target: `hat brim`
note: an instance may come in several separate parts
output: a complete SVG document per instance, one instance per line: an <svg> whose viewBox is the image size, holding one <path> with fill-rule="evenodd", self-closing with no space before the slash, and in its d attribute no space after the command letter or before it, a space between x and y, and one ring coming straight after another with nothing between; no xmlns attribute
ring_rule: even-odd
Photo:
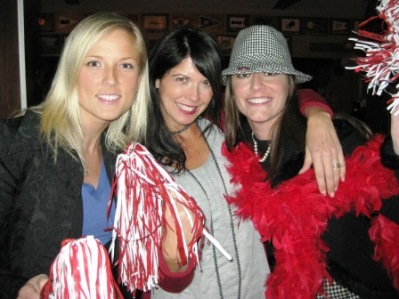
<svg viewBox="0 0 399 299"><path fill-rule="evenodd" d="M285 70L281 70L278 72L275 71L275 67L274 70L273 70L266 68L255 68L255 70L251 70L239 71L234 67L229 67L222 71L222 77L224 84L227 82L227 77L232 75L245 74L262 73L283 74L293 75L294 77L294 81L297 85L298 84L304 83L310 81L313 77L304 73L301 72L294 69Z"/></svg>

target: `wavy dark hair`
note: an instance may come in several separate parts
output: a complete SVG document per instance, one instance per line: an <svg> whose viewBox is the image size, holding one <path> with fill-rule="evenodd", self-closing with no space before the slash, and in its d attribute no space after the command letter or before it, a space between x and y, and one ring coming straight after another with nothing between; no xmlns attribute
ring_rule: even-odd
<svg viewBox="0 0 399 299"><path fill-rule="evenodd" d="M149 150L160 163L164 165L173 166L177 172L185 169L186 156L181 146L172 136L165 123L161 110L161 100L155 83L157 79L161 79L173 68L180 64L185 58L190 57L200 73L209 80L213 92L213 96L207 108L200 116L208 119L211 123L204 129L204 135L215 124L220 126L220 117L222 109L222 100L221 95L222 83L221 78L222 58L218 44L210 35L203 31L187 27L178 27L168 32L155 44L150 53L149 58L149 70L151 105L151 120L147 129L146 145Z"/></svg>

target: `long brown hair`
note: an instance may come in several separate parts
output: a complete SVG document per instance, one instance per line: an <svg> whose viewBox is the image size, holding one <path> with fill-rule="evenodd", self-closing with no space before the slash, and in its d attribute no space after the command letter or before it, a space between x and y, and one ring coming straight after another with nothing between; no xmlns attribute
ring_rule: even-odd
<svg viewBox="0 0 399 299"><path fill-rule="evenodd" d="M277 175L284 159L292 146L294 145L296 148L305 149L306 125L306 121L299 111L299 103L295 94L296 86L292 75L288 75L288 94L284 109L275 123L272 129L271 136L271 140L270 167L268 173L268 178L273 185L277 179ZM239 111L235 102L234 95L231 84L231 76L228 76L226 84L224 114L224 130L227 149L230 151L236 146L238 135L244 135L243 128L243 123L247 120Z"/></svg>

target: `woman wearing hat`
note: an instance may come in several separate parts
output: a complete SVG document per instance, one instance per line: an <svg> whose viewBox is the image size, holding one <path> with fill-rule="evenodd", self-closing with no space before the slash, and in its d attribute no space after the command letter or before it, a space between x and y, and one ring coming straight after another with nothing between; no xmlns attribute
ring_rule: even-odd
<svg viewBox="0 0 399 299"><path fill-rule="evenodd" d="M222 72L226 79L225 131L227 148L224 152L232 165L229 170L234 182L241 185L240 191L230 199L238 208L239 215L245 219L250 218L267 246L267 252L271 273L267 278L266 298L399 298L399 250L397 245L399 241L399 205L397 180L392 171L382 166L379 152L383 136L372 136L369 130L358 120L335 117L334 123L346 157L346 180L342 182L333 199L322 197L314 184L315 171L311 170L298 175L305 156L306 123L299 111L295 93L296 84L307 81L311 78L293 67L286 40L280 32L269 26L260 25L247 28L239 32L233 48L229 67ZM397 157L390 142L385 139L383 160L398 168ZM340 169L343 161L331 160L331 167ZM398 120L393 116L393 131L398 125ZM239 122L242 115L247 119L244 123Z"/></svg>
<svg viewBox="0 0 399 299"><path fill-rule="evenodd" d="M196 202L205 214L206 227L233 259L229 261L217 248L207 241L202 246L200 265L196 267L191 263L170 267L177 255L170 252L166 265L161 261L161 279L159 288L144 294L145 298L214 298L262 298L265 290L264 278L269 272L263 244L259 240L259 236L250 221L241 221L235 215L235 211L226 201L226 194L234 194L236 188L231 182L226 167L226 160L221 153L224 136L219 127L222 104L221 95L221 59L217 43L205 32L189 28L175 28L158 41L152 49L149 59L150 84L153 119L150 123L147 132L146 145L153 155ZM313 143L322 143L323 138L315 138ZM326 112L326 120L331 118ZM330 131L335 132L332 125Z"/></svg>

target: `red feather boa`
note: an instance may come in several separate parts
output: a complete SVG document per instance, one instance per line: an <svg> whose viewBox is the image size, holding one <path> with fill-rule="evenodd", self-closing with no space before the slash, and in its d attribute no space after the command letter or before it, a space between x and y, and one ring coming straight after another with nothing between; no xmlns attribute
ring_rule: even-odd
<svg viewBox="0 0 399 299"><path fill-rule="evenodd" d="M380 161L379 149L384 137L378 135L364 146L359 146L346 161L347 170L345 182L341 183L334 198L322 196L318 190L313 169L280 184L277 188L272 188L268 182L264 182L266 174L259 162L259 158L243 143L239 144L233 152L229 153L224 145L223 153L231 163L229 171L232 176L232 182L241 185L241 189L237 193L235 197L229 197L229 201L238 206L237 214L244 218L251 218L255 227L259 232L263 241L272 241L275 248L276 267L267 280L266 298L309 298L314 299L317 293L321 292L322 282L330 277L326 269L326 252L330 249L321 241L321 236L326 229L328 220L333 216L339 217L353 210L359 215L371 216L369 214L380 209L382 204L381 198L387 198L398 193L399 189L397 180L392 171L383 167ZM375 251L376 259L381 259L390 274L394 276L395 287L398 287L399 271L399 248L398 244L399 226L380 215L370 231L371 237L376 243Z"/></svg>

